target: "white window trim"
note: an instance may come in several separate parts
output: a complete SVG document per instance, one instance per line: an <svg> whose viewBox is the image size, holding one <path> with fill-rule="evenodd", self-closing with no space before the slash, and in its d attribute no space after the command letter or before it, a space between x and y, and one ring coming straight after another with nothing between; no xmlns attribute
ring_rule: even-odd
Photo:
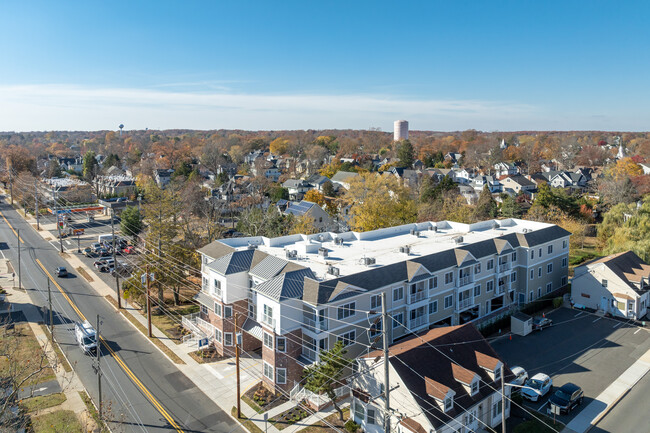
<svg viewBox="0 0 650 433"><path fill-rule="evenodd" d="M286 368L276 368L275 371L276 379L276 383L279 384L286 384L287 377L286 374ZM280 381L279 376L280 378L280 372L283 371L284 373L284 381Z"/></svg>
<svg viewBox="0 0 650 433"><path fill-rule="evenodd" d="M224 345L229 347L233 346L234 341L233 338L233 333L231 332L226 332L228 333L223 333L224 341ZM226 344L227 340L226 336L230 336L230 344Z"/></svg>
<svg viewBox="0 0 650 433"><path fill-rule="evenodd" d="M286 349L287 339L286 337L276 337L276 350L281 353L286 353ZM280 349L281 345L277 342L281 340L284 340L284 350L282 350Z"/></svg>

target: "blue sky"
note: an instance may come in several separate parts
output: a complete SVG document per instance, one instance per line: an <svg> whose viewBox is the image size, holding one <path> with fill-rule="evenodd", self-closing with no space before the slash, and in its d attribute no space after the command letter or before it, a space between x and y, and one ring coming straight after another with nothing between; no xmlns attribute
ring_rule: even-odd
<svg viewBox="0 0 650 433"><path fill-rule="evenodd" d="M415 1L411 2L353 1L157 1L65 2L3 0L0 4L0 56L0 130L111 129L123 122L127 129L157 128L231 129L380 128L390 130L394 119L407 118L412 129L453 130L474 128L488 131L561 129L647 130L650 116L649 89L650 44L649 3L632 1Z"/></svg>

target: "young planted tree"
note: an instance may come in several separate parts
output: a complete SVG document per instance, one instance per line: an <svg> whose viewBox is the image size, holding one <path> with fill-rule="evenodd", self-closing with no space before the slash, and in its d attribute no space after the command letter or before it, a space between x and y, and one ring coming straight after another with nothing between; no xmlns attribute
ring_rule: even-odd
<svg viewBox="0 0 650 433"><path fill-rule="evenodd" d="M341 421L344 421L343 412L336 400L337 399L335 389L339 386L345 370L352 364L353 360L344 357L347 352L342 341L337 341L333 348L327 351L320 352L320 361L307 367L304 371L303 375L305 382L305 388L315 393L327 395L339 415Z"/></svg>

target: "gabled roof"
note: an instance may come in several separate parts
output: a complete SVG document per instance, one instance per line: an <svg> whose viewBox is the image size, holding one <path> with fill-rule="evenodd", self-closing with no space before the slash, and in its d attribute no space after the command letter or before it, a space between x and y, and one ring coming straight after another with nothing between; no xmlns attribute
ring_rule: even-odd
<svg viewBox="0 0 650 433"><path fill-rule="evenodd" d="M223 275L227 275L235 273L244 272L250 269L254 254L257 250L243 250L239 251L235 251L219 258L207 265L211 269Z"/></svg>
<svg viewBox="0 0 650 433"><path fill-rule="evenodd" d="M279 274L290 262L274 256L272 255L268 255L258 263L252 266L250 272L251 275L267 280Z"/></svg>
<svg viewBox="0 0 650 433"><path fill-rule="evenodd" d="M291 202L287 207L284 213L287 214L291 214L297 216L302 216L309 212L317 204L307 201L303 200L299 202Z"/></svg>
<svg viewBox="0 0 650 433"><path fill-rule="evenodd" d="M467 250L466 249L456 248L454 250L456 258L456 262L457 266L460 266L464 264L470 264L476 261L475 257Z"/></svg>
<svg viewBox="0 0 650 433"><path fill-rule="evenodd" d="M498 358L492 356L486 355L476 350L475 352L477 363L480 367L493 371L496 369L500 362Z"/></svg>
<svg viewBox="0 0 650 433"><path fill-rule="evenodd" d="M646 263L632 251L626 251L620 253L593 260L582 265L583 266L589 266L599 264L603 264L639 294L645 293L648 289L641 290L638 286L642 278L650 279L650 266Z"/></svg>
<svg viewBox="0 0 650 433"><path fill-rule="evenodd" d="M434 428L441 426L462 414L466 408L473 407L493 393L500 386L500 382L494 382L486 370L478 364L476 352L498 360L498 355L471 323L466 325L436 328L392 345L389 350L389 362L399 377L391 380L399 380L414 397L415 401ZM453 408L444 413L437 401L449 391L455 392ZM476 375L482 380L477 394L473 395L467 392L464 384L469 384ZM371 360L380 355L382 351L373 351L363 357ZM505 381L511 380L513 373L505 366L504 371Z"/></svg>
<svg viewBox="0 0 650 433"><path fill-rule="evenodd" d="M410 418L405 418L399 421L399 423L405 427L410 431L414 433L426 433L426 430L416 421Z"/></svg>
<svg viewBox="0 0 650 433"><path fill-rule="evenodd" d="M203 254L213 259L216 259L234 251L235 251L235 248L228 246L217 240L199 249L198 252Z"/></svg>
<svg viewBox="0 0 650 433"><path fill-rule="evenodd" d="M359 176L359 174L355 172L338 171L332 178L331 180L335 182L343 182L348 183L351 179Z"/></svg>

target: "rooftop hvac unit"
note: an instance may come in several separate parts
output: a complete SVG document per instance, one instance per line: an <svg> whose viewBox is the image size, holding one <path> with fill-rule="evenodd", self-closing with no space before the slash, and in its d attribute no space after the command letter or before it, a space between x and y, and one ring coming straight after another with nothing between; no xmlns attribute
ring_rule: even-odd
<svg viewBox="0 0 650 433"><path fill-rule="evenodd" d="M463 241L463 237L461 236L454 238L455 243L458 244L462 243Z"/></svg>
<svg viewBox="0 0 650 433"><path fill-rule="evenodd" d="M437 232L438 231L438 227L436 226L432 226L431 230L434 232Z"/></svg>
<svg viewBox="0 0 650 433"><path fill-rule="evenodd" d="M286 250L286 258L289 259L296 259L297 257L297 251L295 250Z"/></svg>
<svg viewBox="0 0 650 433"><path fill-rule="evenodd" d="M318 251L319 256L324 257L328 257L328 252L327 248L319 248Z"/></svg>
<svg viewBox="0 0 650 433"><path fill-rule="evenodd" d="M494 222L492 228L495 230L501 227L500 226L497 222L496 222Z"/></svg>
<svg viewBox="0 0 650 433"><path fill-rule="evenodd" d="M362 263L367 266L372 265L376 263L376 259L375 258L367 257L363 257L362 259Z"/></svg>
<svg viewBox="0 0 650 433"><path fill-rule="evenodd" d="M338 268L330 265L327 269L327 273L334 276L338 277L340 272Z"/></svg>
<svg viewBox="0 0 650 433"><path fill-rule="evenodd" d="M339 237L335 238L335 241L334 241L336 245L343 245L344 241L343 238Z"/></svg>
<svg viewBox="0 0 650 433"><path fill-rule="evenodd" d="M418 237L419 237L419 231L415 229L411 229L410 232L410 234L415 236Z"/></svg>
<svg viewBox="0 0 650 433"><path fill-rule="evenodd" d="M257 249L257 245L253 244L248 244L248 248L249 250L253 250Z"/></svg>
<svg viewBox="0 0 650 433"><path fill-rule="evenodd" d="M321 234L319 234L318 237L318 241L322 243L324 240L324 236Z"/></svg>
<svg viewBox="0 0 650 433"><path fill-rule="evenodd" d="M404 253L408 255L410 254L410 247L408 246L403 246L399 248L400 253Z"/></svg>

